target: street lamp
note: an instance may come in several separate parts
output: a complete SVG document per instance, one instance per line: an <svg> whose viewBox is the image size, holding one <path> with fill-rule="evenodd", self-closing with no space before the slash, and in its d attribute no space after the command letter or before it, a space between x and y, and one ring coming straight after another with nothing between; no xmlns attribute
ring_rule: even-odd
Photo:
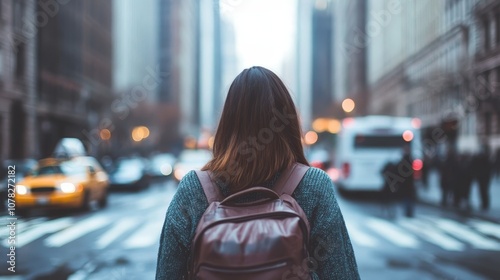
<svg viewBox="0 0 500 280"><path fill-rule="evenodd" d="M351 98L347 98L343 100L342 105L342 110L343 108L344 112L349 113L353 111L355 107L355 103L354 100L350 99Z"/></svg>
<svg viewBox="0 0 500 280"><path fill-rule="evenodd" d="M139 127L135 127L132 131L132 138L135 142L139 142L149 137L150 132L148 128L144 126L137 126Z"/></svg>

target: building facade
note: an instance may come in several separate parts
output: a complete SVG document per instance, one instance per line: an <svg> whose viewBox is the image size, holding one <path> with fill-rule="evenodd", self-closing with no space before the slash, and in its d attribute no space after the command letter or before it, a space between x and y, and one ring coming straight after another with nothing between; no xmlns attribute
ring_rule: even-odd
<svg viewBox="0 0 500 280"><path fill-rule="evenodd" d="M367 50L368 44L372 41L371 34L367 32L366 18L367 12L367 1L363 0L340 0L338 1L333 1L334 17L334 62L335 66L334 70L334 95L337 102L345 98L351 98L355 101L356 105L353 115L363 115L367 114L367 106L371 102L367 87Z"/></svg>
<svg viewBox="0 0 500 280"><path fill-rule="evenodd" d="M11 158L20 158L37 157L39 153L36 129L36 122L37 118L36 111L36 45L37 37L35 17L36 7L36 0L28 1L0 1L0 8L0 160Z"/></svg>
<svg viewBox="0 0 500 280"><path fill-rule="evenodd" d="M367 70L370 99L368 110L369 114L378 114L417 117L421 119L424 138L430 143L430 147L444 151L446 147L453 147L462 152L477 152L481 143L480 130L484 122L481 118L481 107L476 106L480 100L478 93L481 83L476 69L478 45L481 35L476 6L485 1L467 0L458 0L436 1L429 0L407 1L397 1L393 0L379 1L368 1L368 7L366 27L369 40L367 47L369 60ZM445 134L444 141L433 140L432 136L437 130Z"/></svg>
<svg viewBox="0 0 500 280"><path fill-rule="evenodd" d="M474 69L473 73L475 82L474 89L477 112L478 127L477 131L481 142L488 144L490 148L497 150L500 149L500 2L496 1L489 0L485 1L481 1L475 6L474 13L474 18L477 28L477 42L474 54Z"/></svg>

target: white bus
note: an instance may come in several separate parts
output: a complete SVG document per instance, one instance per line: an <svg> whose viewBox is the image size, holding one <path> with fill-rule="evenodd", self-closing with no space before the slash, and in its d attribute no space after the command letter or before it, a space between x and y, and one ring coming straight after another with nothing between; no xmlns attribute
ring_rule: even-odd
<svg viewBox="0 0 500 280"><path fill-rule="evenodd" d="M410 145L411 155L413 159L412 168L416 171L413 176L418 177L423 165L422 158L423 154L422 150L420 130L420 120L416 118L397 117L385 116L364 116L366 117L347 118L342 121L342 128L338 136L335 157L335 166L340 172L340 176L336 182L341 191L381 191L384 183L381 171L388 162L398 163L403 154L403 150L406 145Z"/></svg>

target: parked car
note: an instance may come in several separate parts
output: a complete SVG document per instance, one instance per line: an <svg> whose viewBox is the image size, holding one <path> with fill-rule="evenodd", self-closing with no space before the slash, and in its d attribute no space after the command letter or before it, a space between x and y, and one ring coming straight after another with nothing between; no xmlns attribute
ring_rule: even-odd
<svg viewBox="0 0 500 280"><path fill-rule="evenodd" d="M146 171L147 171L147 162L145 159L138 157L134 157L130 158L121 158L116 161L114 169L110 173L110 184L113 189L128 190L138 190L143 189L148 187L149 183L149 176Z"/></svg>
<svg viewBox="0 0 500 280"><path fill-rule="evenodd" d="M212 157L212 153L207 150L185 150L179 155L178 161L175 165L174 170L174 176L177 181L180 181L188 172L192 170L201 169Z"/></svg>
<svg viewBox="0 0 500 280"><path fill-rule="evenodd" d="M176 160L175 156L169 153L163 153L161 154L157 154L150 157L148 170L148 174L153 178L163 178L171 176L173 174L173 170Z"/></svg>
<svg viewBox="0 0 500 280"><path fill-rule="evenodd" d="M17 184L16 189L16 206L18 210L25 211L34 208L79 208L83 210L89 210L92 203L96 202L101 207L105 207L107 203L107 190L109 186L108 176L96 160L90 157L76 157L69 159L63 159L49 158L40 160L37 167L26 177Z"/></svg>
<svg viewBox="0 0 500 280"><path fill-rule="evenodd" d="M8 180L6 172L3 172L0 176L2 176L0 180L0 196L1 200L0 205L0 209L5 209L6 203L8 196L8 185L10 184L14 185L21 181L28 174L36 167L37 163L36 159L20 159L18 160L8 160L4 161L2 166L2 170L8 170L8 166L15 166L15 171L14 180Z"/></svg>

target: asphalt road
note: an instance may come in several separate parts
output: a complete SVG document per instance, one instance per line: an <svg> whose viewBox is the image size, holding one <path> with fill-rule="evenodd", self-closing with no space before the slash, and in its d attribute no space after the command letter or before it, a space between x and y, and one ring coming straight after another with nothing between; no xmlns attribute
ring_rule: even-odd
<svg viewBox="0 0 500 280"><path fill-rule="evenodd" d="M9 233L7 216L2 216L1 222L5 225L0 228L1 246L0 279L75 279L154 279L158 241L166 210L176 188L174 182L156 182L147 190L139 192L125 192L111 193L108 208L96 209L86 213L75 212L57 213L39 212L27 217L18 217L16 231L17 244L16 251L16 273L9 271L7 243ZM450 212L428 206L418 205L415 218L402 218L402 207L396 207L396 218L391 218L372 194L347 198L338 197L355 251L362 279L500 279L500 223L476 218L465 218Z"/></svg>

